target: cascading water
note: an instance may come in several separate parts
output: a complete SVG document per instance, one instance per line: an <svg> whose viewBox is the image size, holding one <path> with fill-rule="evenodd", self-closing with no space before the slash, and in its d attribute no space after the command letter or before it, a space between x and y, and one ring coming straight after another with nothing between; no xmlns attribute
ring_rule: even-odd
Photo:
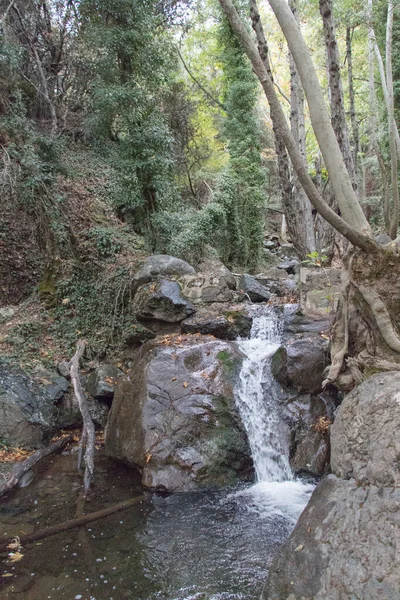
<svg viewBox="0 0 400 600"><path fill-rule="evenodd" d="M272 307L263 307L261 314L254 316L250 338L238 342L239 349L246 355L240 375L240 380L236 393L237 402L241 417L248 436L258 482L271 481L281 482L293 479L288 459L287 434L279 416L275 385L270 369L270 359L281 343L282 331L282 321Z"/></svg>
<svg viewBox="0 0 400 600"><path fill-rule="evenodd" d="M271 358L280 345L283 332L283 315L271 307L256 307L250 338L238 341L238 346L245 356L240 375L240 381L236 391L236 401L248 438L255 468L257 481L255 485L239 493L249 499L249 509L266 518L273 519L282 514L295 522L308 500L314 486L294 478L289 462L289 430L281 418L277 393L277 384L272 375L270 366Z"/></svg>

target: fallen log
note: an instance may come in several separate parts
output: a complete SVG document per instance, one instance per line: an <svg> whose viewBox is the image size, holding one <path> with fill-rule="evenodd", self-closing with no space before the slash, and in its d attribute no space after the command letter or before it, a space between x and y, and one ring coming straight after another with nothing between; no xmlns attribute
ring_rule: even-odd
<svg viewBox="0 0 400 600"><path fill-rule="evenodd" d="M47 447L36 451L24 461L16 465L12 470L8 478L4 483L0 485L0 497L11 491L12 489L16 487L23 475L32 468L32 466L44 458L56 452L60 451L72 440L72 436L67 436L69 437L61 438Z"/></svg>
<svg viewBox="0 0 400 600"><path fill-rule="evenodd" d="M106 517L120 511L123 511L145 500L147 496L143 495L138 496L113 505L101 510L83 515L62 523L57 524L20 537L19 542L21 546L69 530ZM6 541L2 541L0 544L0 553L7 551L9 545L14 538L10 538Z"/></svg>

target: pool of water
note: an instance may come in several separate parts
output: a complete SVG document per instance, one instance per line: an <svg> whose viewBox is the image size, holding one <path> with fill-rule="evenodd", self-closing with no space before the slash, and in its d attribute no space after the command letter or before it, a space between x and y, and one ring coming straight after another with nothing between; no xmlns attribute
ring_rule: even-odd
<svg viewBox="0 0 400 600"><path fill-rule="evenodd" d="M313 488L311 484L295 481L240 486L222 490L164 495L147 494L142 503L125 511L87 525L85 529L73 530L33 543L22 549L23 557L18 563L10 564L4 558L1 564L0 595L1 599L30 600L64 599L73 600L252 600L259 597L270 564L279 547L291 531ZM20 489L0 503L0 538L18 535L75 517L81 481L76 469L76 455L53 457L40 467L35 479L28 488ZM141 493L140 481L135 472L108 460L100 452L96 461L96 479L84 512L91 512Z"/></svg>

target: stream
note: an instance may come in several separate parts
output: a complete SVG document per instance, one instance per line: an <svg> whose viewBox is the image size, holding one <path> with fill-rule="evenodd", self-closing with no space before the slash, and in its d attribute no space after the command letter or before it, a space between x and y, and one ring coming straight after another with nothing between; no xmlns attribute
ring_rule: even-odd
<svg viewBox="0 0 400 600"><path fill-rule="evenodd" d="M142 503L126 511L88 525L86 532L73 530L46 539L25 551L23 559L18 564L0 564L0 598L26 600L64 599L69 600L254 600L259 598L270 564L279 547L291 532L313 489L313 485L295 478L289 466L287 434L280 420L275 387L269 368L270 357L279 346L282 334L282 318L269 307L257 307L250 339L237 341L245 356L236 393L238 408L249 438L257 480L253 485L243 484L227 489L166 495L148 494ZM67 454L52 458L41 466L34 481L29 487L17 490L10 499L0 502L0 538L30 531L74 517L81 481L76 469L76 455ZM94 492L86 506L86 511L94 511L141 493L140 477L132 471L107 459L100 450L96 459L96 478Z"/></svg>

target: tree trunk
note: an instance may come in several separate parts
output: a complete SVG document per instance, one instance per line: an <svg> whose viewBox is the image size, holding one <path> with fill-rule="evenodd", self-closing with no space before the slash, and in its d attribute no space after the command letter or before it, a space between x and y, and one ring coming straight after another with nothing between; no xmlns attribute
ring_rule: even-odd
<svg viewBox="0 0 400 600"><path fill-rule="evenodd" d="M311 209L310 203L295 173L293 184L289 160L284 143L279 133L279 128L277 124L277 117L270 106L271 117L274 134L282 203L290 238L300 259L305 259L307 255L315 250L315 242ZM263 30L257 5L255 0L250 0L250 12L253 28L256 34L259 53L272 82L273 78L269 62L267 41ZM297 146L300 152L299 136L300 122L295 118L299 116L299 102L295 106L296 114L292 120L292 126L295 130ZM296 88L296 100L298 100L299 93ZM291 112L293 112L293 101L291 101ZM302 157L305 159L305 152Z"/></svg>
<svg viewBox="0 0 400 600"><path fill-rule="evenodd" d="M319 0L319 7L322 18L327 59L327 65L330 95L331 121L346 167L351 179L354 190L356 190L357 186L354 163L351 152L344 105L344 97L341 76L339 52L336 37L333 10L333 0Z"/></svg>
<svg viewBox="0 0 400 600"><path fill-rule="evenodd" d="M327 112L323 95L315 68L308 49L302 36L297 23L287 4L281 0L269 0L271 7L277 18L295 61L308 103L312 125L328 171L339 208L344 220L356 231L371 237L371 230L353 189L352 182L341 153L339 145Z"/></svg>
<svg viewBox="0 0 400 600"><path fill-rule="evenodd" d="M340 197L342 203L339 208L346 214L347 219L343 219L332 210L321 197L314 185L304 162L291 134L273 84L269 74L246 28L243 24L231 0L218 0L252 64L255 73L259 79L269 103L271 112L274 116L278 132L286 147L297 175L310 201L316 210L336 229L353 244L368 251L375 252L379 250L378 245L374 242L370 228L355 195L338 146L324 103L322 92L319 86L316 92L319 96L317 103L308 97L308 93L312 95L315 85L318 80L310 57L303 39L300 53L307 62L308 69L300 71L301 60L296 56L298 47L295 43L291 49L307 96L308 104L313 103L314 127L323 140L321 144L329 157L329 163L328 170L333 169L336 185L335 193ZM303 78L310 77L309 68L310 64L314 75L312 85L307 91ZM290 21L299 35L297 24L288 6ZM340 181L337 174L341 174ZM303 56L305 48L306 57Z"/></svg>
<svg viewBox="0 0 400 600"><path fill-rule="evenodd" d="M351 120L353 141L353 162L355 174L357 174L357 164L359 148L359 129L356 115L355 102L354 80L353 75L352 41L352 29L348 26L346 29L346 54L348 69L348 74L350 119Z"/></svg>
<svg viewBox="0 0 400 600"><path fill-rule="evenodd" d="M306 152L306 139L304 109L304 93L294 61L292 56L289 51L290 81L290 88L291 92L290 97L291 108L290 119L292 135L299 148L300 153L305 163L307 163ZM302 258L316 250L314 223L311 204L296 174L294 172L294 190L295 202L298 207L296 211L298 226L302 235L305 252ZM289 4L294 16L298 21L297 0L290 0Z"/></svg>
<svg viewBox="0 0 400 600"><path fill-rule="evenodd" d="M392 197L393 203L391 219L390 218L389 234L393 240L397 235L399 216L399 201L398 178L398 158L396 146L396 125L394 113L394 97L392 67L392 45L393 23L393 16L394 8L393 1L389 0L388 5L387 27L386 36L386 67L387 99L388 122L391 162L391 175Z"/></svg>

